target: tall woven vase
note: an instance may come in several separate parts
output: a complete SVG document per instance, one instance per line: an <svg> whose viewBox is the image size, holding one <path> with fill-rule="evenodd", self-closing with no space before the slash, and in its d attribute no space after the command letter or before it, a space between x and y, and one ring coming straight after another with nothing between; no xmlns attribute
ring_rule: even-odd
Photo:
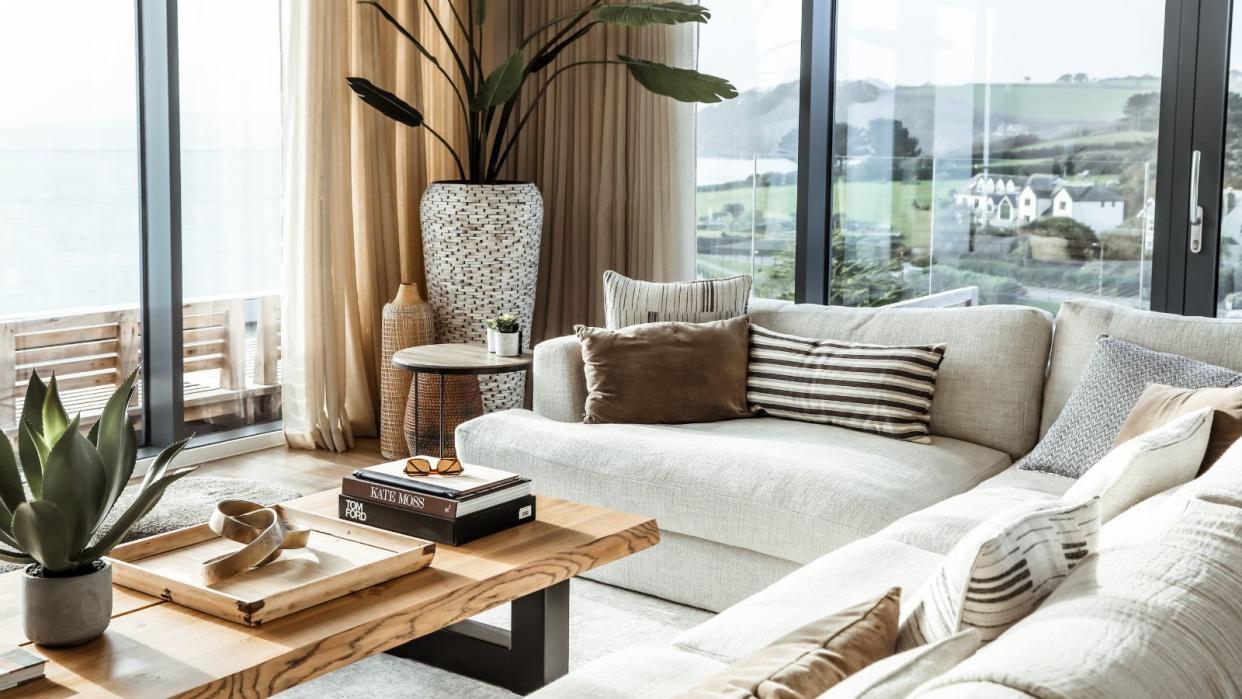
<svg viewBox="0 0 1242 699"><path fill-rule="evenodd" d="M402 282L394 299L383 307L382 316L381 412L380 449L385 458L394 459L408 456L404 427L407 398L410 392L412 373L393 366L391 360L396 350L433 343L435 339L434 316L431 306L422 298L416 285Z"/></svg>
<svg viewBox="0 0 1242 699"><path fill-rule="evenodd" d="M484 320L509 312L522 322L524 350L529 349L543 220L543 201L537 187L531 183L475 184L436 182L425 191L421 205L423 244L430 301L434 311L439 343L485 343ZM489 411L520 407L524 397L525 371L479 378L484 407Z"/></svg>

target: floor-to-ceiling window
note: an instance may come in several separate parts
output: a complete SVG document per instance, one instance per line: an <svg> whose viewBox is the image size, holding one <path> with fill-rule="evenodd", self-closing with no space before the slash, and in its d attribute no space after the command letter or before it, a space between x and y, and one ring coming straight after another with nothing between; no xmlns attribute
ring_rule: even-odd
<svg viewBox="0 0 1242 699"><path fill-rule="evenodd" d="M1055 311L1064 299L1088 297L1141 308L1149 303L1165 6L1164 0L1098 0L1088 3L1000 4L983 0L838 0L837 9L832 164L832 302L848 305L877 305L964 287L977 287L981 303L1019 303Z"/></svg>
<svg viewBox="0 0 1242 699"><path fill-rule="evenodd" d="M280 419L279 357L281 244L280 231L280 25L278 0L179 0L178 9L183 296L186 339L184 366L184 418L189 429L201 433Z"/></svg>
<svg viewBox="0 0 1242 699"><path fill-rule="evenodd" d="M739 97L722 103L698 106L696 147L697 151L696 234L698 275L706 278L750 273L754 280L753 294L760 297L793 299L794 285L800 54L800 0L716 0L703 3L713 12L711 21L699 31L698 69L728 78L739 90Z"/></svg>
<svg viewBox="0 0 1242 699"><path fill-rule="evenodd" d="M81 414L84 428L94 421L108 396L132 370L145 366L131 410L148 446L161 447L181 436L218 432L227 439L236 427L272 428L280 417L279 345L280 275L280 33L277 0L67 0L55 3L0 3L0 93L7 95L0 110L0 431L13 432L30 374L56 375L68 410Z"/></svg>
<svg viewBox="0 0 1242 699"><path fill-rule="evenodd" d="M0 431L12 435L31 373L38 372L45 380L55 372L66 409L82 415L84 427L94 422L113 386L136 368L141 356L140 298L141 294L135 24L133 0L66 0L57 3L11 2L0 6L0 138ZM131 407L137 420L140 400Z"/></svg>

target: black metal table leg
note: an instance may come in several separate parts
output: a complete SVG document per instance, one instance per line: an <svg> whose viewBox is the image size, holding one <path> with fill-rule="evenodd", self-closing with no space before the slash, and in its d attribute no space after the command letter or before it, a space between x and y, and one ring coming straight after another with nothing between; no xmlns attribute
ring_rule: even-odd
<svg viewBox="0 0 1242 699"><path fill-rule="evenodd" d="M499 686L520 694L530 693L568 673L568 641L569 580L517 599L511 603L511 632L470 619L389 650L391 654L418 661Z"/></svg>

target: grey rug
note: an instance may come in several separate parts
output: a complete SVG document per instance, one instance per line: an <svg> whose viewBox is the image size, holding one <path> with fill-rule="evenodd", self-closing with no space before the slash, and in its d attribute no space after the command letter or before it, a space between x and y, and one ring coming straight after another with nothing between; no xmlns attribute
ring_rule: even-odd
<svg viewBox="0 0 1242 699"><path fill-rule="evenodd" d="M125 538L126 541L143 538L188 526L205 523L218 502L225 499L245 499L266 504L272 504L301 496L296 491L262 481L188 476L171 485L150 513L136 524ZM130 486L122 494L106 521L104 530L123 514L137 493L137 486ZM6 572L20 567L12 564L0 564L0 572Z"/></svg>
<svg viewBox="0 0 1242 699"><path fill-rule="evenodd" d="M713 615L709 612L583 579L574 579L571 583L570 618L570 671L595 659L630 646L666 644L681 631L696 625ZM503 689L412 661L380 653L280 694L281 699L319 699L323 697L338 699L377 699L401 697L503 698L508 699L518 696ZM477 616L477 621L508 627L509 615L507 604Z"/></svg>

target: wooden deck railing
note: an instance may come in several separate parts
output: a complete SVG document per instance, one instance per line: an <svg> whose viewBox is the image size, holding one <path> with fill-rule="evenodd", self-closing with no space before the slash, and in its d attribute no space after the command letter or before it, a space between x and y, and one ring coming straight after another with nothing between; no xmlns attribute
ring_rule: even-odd
<svg viewBox="0 0 1242 699"><path fill-rule="evenodd" d="M79 310L59 315L38 314L0 319L0 429L12 432L31 375L35 369L45 378L55 371L65 407L71 414L81 412L84 425L94 422L111 392L141 361L142 344L139 309L132 305ZM183 304L185 418L190 421L228 415L245 415L260 408L255 401L279 401L280 317L280 296L270 293L257 296L195 299ZM254 316L247 319L247 304L254 304Z"/></svg>

